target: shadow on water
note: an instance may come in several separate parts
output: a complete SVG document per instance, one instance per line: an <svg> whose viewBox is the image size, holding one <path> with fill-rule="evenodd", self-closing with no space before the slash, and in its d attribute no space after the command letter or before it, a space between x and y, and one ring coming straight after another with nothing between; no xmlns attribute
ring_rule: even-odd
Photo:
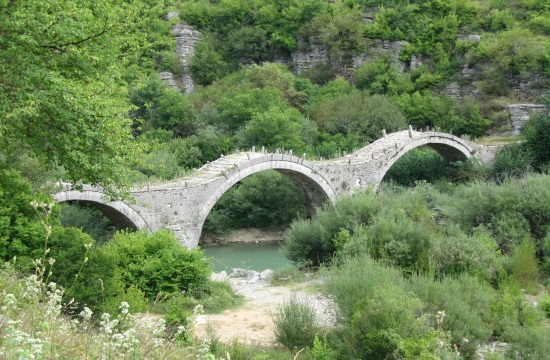
<svg viewBox="0 0 550 360"><path fill-rule="evenodd" d="M215 272L225 271L229 274L233 268L241 268L250 270L261 271L268 269L274 270L293 264L286 258L282 252L280 243L266 243L262 244L250 243L230 243L232 244L213 246L204 246L200 247L205 251L205 256L212 259L212 267Z"/></svg>

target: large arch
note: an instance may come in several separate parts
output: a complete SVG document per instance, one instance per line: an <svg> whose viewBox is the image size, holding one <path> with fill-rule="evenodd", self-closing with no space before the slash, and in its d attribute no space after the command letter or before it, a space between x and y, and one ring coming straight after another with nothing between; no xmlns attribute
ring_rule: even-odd
<svg viewBox="0 0 550 360"><path fill-rule="evenodd" d="M215 190L201 208L198 220L198 225L201 231L207 216L217 202L226 191L238 182L251 175L266 170L275 170L286 176L298 186L304 193L307 205L311 211L320 206L328 200L333 204L337 197L336 193L328 181L314 169L312 164L302 159L292 156L285 155L285 160L273 160L269 154L248 163L240 164L239 171L231 174L222 185ZM193 246L198 246L198 238Z"/></svg>
<svg viewBox="0 0 550 360"><path fill-rule="evenodd" d="M428 146L436 151L448 162L463 161L473 157L476 149L472 145L453 135L444 133L427 133L421 136L412 138L401 144L393 154L388 154L387 160L379 170L376 175L373 183L375 188L379 186L387 172L394 164L398 160L406 153L415 148L423 146Z"/></svg>
<svg viewBox="0 0 550 360"><path fill-rule="evenodd" d="M87 203L98 209L118 228L145 229L149 229L148 225L145 221L133 208L121 201L110 202L106 202L104 198L105 194L95 191L84 191L70 190L56 193L53 197L58 202L80 202Z"/></svg>

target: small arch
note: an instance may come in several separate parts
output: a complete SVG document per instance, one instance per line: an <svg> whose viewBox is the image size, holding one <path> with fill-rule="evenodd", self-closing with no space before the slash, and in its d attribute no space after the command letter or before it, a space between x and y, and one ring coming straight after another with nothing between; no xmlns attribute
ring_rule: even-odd
<svg viewBox="0 0 550 360"><path fill-rule="evenodd" d="M239 166L241 170L233 174L213 193L202 207L199 217L198 222L201 231L207 216L216 203L226 191L238 182L255 173L270 169L275 170L286 176L298 186L304 193L308 208L312 213L315 208L321 206L329 199L333 204L336 199L336 194L327 180L317 172L313 168L312 164L304 160L291 156L284 160L272 160L269 156L265 156ZM198 245L198 237L191 246L194 247Z"/></svg>
<svg viewBox="0 0 550 360"><path fill-rule="evenodd" d="M427 146L438 152L447 162L464 161L472 157L473 157L475 149L469 144L457 137L449 134L441 133L434 134L432 133L427 135L411 139L398 148L397 152L392 155L377 173L373 183L375 188L377 189L387 172L393 165L398 160L406 153L415 148L423 146Z"/></svg>
<svg viewBox="0 0 550 360"><path fill-rule="evenodd" d="M64 191L57 193L52 197L58 202L80 202L87 203L98 209L117 227L122 229L126 228L135 229L149 229L148 225L136 211L128 205L121 201L110 202L106 202L103 193L94 191L80 191L73 190L69 191Z"/></svg>

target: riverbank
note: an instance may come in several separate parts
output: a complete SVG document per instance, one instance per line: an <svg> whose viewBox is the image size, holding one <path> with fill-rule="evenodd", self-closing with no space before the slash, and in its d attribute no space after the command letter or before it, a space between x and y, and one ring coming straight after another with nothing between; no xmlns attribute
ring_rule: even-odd
<svg viewBox="0 0 550 360"><path fill-rule="evenodd" d="M275 346L275 338L272 314L294 294L302 301L310 304L316 310L318 323L323 328L333 327L336 322L336 307L331 298L320 292L319 287L323 280L315 277L307 281L299 283L293 283L286 286L272 286L268 279L251 282L246 277L234 278L229 277L221 278L218 274L214 276L217 280L227 281L232 287L236 293L243 296L245 300L239 308L227 310L220 314L199 315L196 320L195 333L198 339L214 338L223 343L230 343L236 339L241 343L251 344L259 346Z"/></svg>
<svg viewBox="0 0 550 360"><path fill-rule="evenodd" d="M270 243L279 243L283 241L284 230L280 229L270 229L249 228L245 229L234 229L224 234L204 233L201 237L199 245L204 246L208 246L223 245L235 243L253 243L257 244Z"/></svg>

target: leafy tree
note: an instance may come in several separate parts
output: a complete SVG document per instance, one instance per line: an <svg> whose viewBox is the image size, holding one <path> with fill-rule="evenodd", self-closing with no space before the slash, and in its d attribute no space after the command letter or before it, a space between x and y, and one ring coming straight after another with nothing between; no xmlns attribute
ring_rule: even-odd
<svg viewBox="0 0 550 360"><path fill-rule="evenodd" d="M221 54L207 41L201 41L196 46L194 55L190 65L190 70L195 82L200 85L208 85L226 75L229 71L231 67L223 58Z"/></svg>
<svg viewBox="0 0 550 360"><path fill-rule="evenodd" d="M31 201L35 201L48 204L52 201L45 194L34 194L29 183L25 180L15 171L0 168L0 258L4 261L8 261L17 256L17 263L23 267L28 269L32 268L31 261L35 259L42 258L44 250L44 242L46 238L46 231L37 212L31 205ZM57 220L52 216L50 225L55 225Z"/></svg>
<svg viewBox="0 0 550 360"><path fill-rule="evenodd" d="M134 57L130 50L139 47L141 34L134 31L138 19L137 14L146 10L141 2L86 1L64 0L15 1L2 1L0 5L0 63L0 140L16 142L30 149L35 156L51 166L63 165L67 171L66 177L73 181L82 180L89 183L109 184L124 180L124 172L121 158L132 156L130 121L125 115L129 109L126 93L121 77L124 66Z"/></svg>
<svg viewBox="0 0 550 360"><path fill-rule="evenodd" d="M261 146L265 146L269 149L272 150L278 147L288 149L300 150L304 148L305 143L301 135L302 127L309 121L302 117L300 113L296 110L291 108L285 108L271 107L265 112L255 114L238 135L238 142L241 147Z"/></svg>
<svg viewBox="0 0 550 360"><path fill-rule="evenodd" d="M383 96L378 95L370 96L364 93L355 93L347 95L341 95L334 98L329 98L316 104L312 111L312 117L317 123L320 129L325 130L333 134L338 133L359 135L364 141L372 141L378 139L381 135L381 130L385 129L389 132L395 131L399 129L404 129L407 125L405 118L397 107L389 101Z"/></svg>

